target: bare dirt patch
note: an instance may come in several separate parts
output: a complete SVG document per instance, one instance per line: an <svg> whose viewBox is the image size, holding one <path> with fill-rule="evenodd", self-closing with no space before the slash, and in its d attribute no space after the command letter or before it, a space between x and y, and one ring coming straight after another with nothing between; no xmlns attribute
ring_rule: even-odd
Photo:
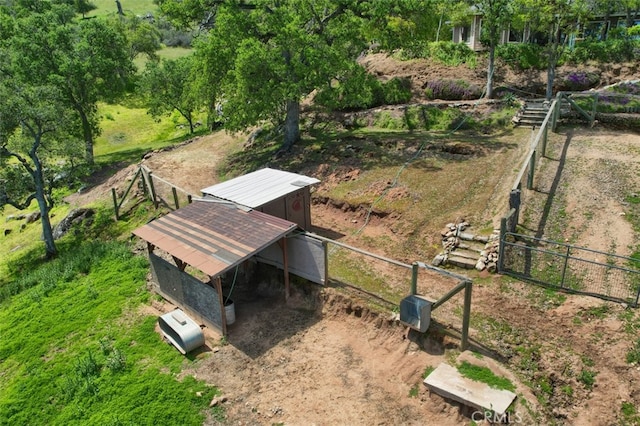
<svg viewBox="0 0 640 426"><path fill-rule="evenodd" d="M226 340L207 329L207 346L183 375L192 375L220 388L226 397L227 424L469 424L469 412L437 396L428 394L421 383L425 367L456 360L458 340L431 329L424 338L415 336L390 318L391 312L380 313L369 308L366 300L331 288L310 292L295 286L293 298L286 304L281 295L258 286L254 294L237 307L237 321ZM619 409L624 401L640 407L640 369L625 362L625 355L637 337L638 314L619 305L581 296L557 296L530 285L482 273L473 275L472 349L484 354L483 362L518 385L519 402L516 408L528 424L607 425L624 422ZM474 142L437 146L427 152L427 157L412 166L433 172L425 182L404 182L385 193L391 175L368 186L370 199L384 195L394 202L411 199L414 185L432 185L438 198L423 208L418 219L392 211L368 216L370 205L327 199L312 206L312 218L317 231L400 260L428 260L429 246L438 246L439 232L444 224L463 216L486 227L495 227L506 209L509 190L530 141L527 133L508 134L512 141L488 149L479 136ZM551 207L540 235L549 235L554 215L571 217L564 238L585 246L629 254L637 237L626 217L630 209L624 198L638 189L640 141L638 135L597 130L575 130L564 152L567 133L551 137L550 159L544 159L535 184L543 201L528 208L532 227L540 222L547 196L554 185L559 207ZM144 161L157 175L193 193L216 182L221 161L234 141L214 134L174 150L155 153ZM326 163L312 164L303 162L308 152L295 148L290 158L299 158L300 172L322 179L316 197L346 182L356 182L366 176L366 151L354 151L360 145L351 142L354 152L335 151ZM367 63L368 69L379 69L379 76L411 75L419 89L433 65L418 61L400 66L394 61L379 57L377 63ZM132 168L103 175L89 191L69 197L70 203L82 204L110 196L110 187L123 188ZM454 75L482 82L483 72L441 68L432 75ZM465 165L453 179L439 160L458 160ZM156 315L174 307L154 302L146 312ZM397 140L393 150L415 149L416 143ZM468 189L475 181L484 191L468 197ZM626 70L610 66L622 79ZM590 373L595 378L592 386L584 382ZM375 243L385 236L387 244ZM563 168L557 173L563 155Z"/></svg>
<svg viewBox="0 0 640 426"><path fill-rule="evenodd" d="M363 57L360 62L368 71L382 80L387 80L394 77L409 78L411 82L414 101L421 102L426 100L424 89L429 81L444 79L463 80L482 88L486 85L486 75L487 65L485 59L479 58L477 66L472 69L465 65L453 66L446 66L428 59L418 59L407 61L401 61L385 53L376 53ZM516 89L520 95L531 95L544 96L546 88L546 70L530 70L516 71L499 62L495 72L495 86ZM560 66L556 71L556 86L559 86L563 78L570 73L575 71L595 73L600 76L598 88L625 80L637 79L639 68L638 63L617 63L613 64L593 64L576 66L566 65ZM555 90L565 90L561 86Z"/></svg>

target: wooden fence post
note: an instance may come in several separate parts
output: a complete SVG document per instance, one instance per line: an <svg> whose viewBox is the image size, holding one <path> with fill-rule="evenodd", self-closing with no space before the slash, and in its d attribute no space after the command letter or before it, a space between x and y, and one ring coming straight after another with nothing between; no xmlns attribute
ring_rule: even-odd
<svg viewBox="0 0 640 426"><path fill-rule="evenodd" d="M561 288L564 288L564 284L566 271L568 263L568 260L570 256L570 250L571 246L568 245L565 257L562 274L561 281Z"/></svg>
<svg viewBox="0 0 640 426"><path fill-rule="evenodd" d="M412 295L416 295L417 293L417 282L418 278L419 266L417 262L412 263L412 270L411 287L410 294Z"/></svg>
<svg viewBox="0 0 640 426"><path fill-rule="evenodd" d="M174 200L175 208L176 210L180 208L179 203L176 187L172 187L172 192Z"/></svg>
<svg viewBox="0 0 640 426"><path fill-rule="evenodd" d="M119 219L119 208L118 204L116 191L115 188L111 188L112 196L114 204L115 218L117 222Z"/></svg>
<svg viewBox="0 0 640 426"><path fill-rule="evenodd" d="M497 267L497 272L502 274L503 269L504 257L505 241L507 229L507 218L503 217L500 224L500 234L498 258Z"/></svg>
<svg viewBox="0 0 640 426"><path fill-rule="evenodd" d="M529 164L529 170L527 182L527 189L533 189L533 183L535 170L536 158L536 151L535 149L532 153L531 158Z"/></svg>
<svg viewBox="0 0 640 426"><path fill-rule="evenodd" d="M595 93L594 96L593 103L592 116L590 124L590 127L593 127L594 125L597 112L597 106L599 97L598 93Z"/></svg>
<svg viewBox="0 0 640 426"><path fill-rule="evenodd" d="M463 323L462 325L461 350L464 351L468 348L469 332L470 317L471 311L472 289L472 281L465 281L464 300Z"/></svg>
<svg viewBox="0 0 640 426"><path fill-rule="evenodd" d="M521 192L518 188L510 191L509 198L509 208L514 210L513 219L512 221L513 225L508 227L508 232L515 232L517 224L519 220L519 214L521 203Z"/></svg>
<svg viewBox="0 0 640 426"><path fill-rule="evenodd" d="M154 208L157 209L159 204L157 200L156 194L153 182L152 172L153 171L149 170L147 175L149 180L150 193L152 201L154 205Z"/></svg>

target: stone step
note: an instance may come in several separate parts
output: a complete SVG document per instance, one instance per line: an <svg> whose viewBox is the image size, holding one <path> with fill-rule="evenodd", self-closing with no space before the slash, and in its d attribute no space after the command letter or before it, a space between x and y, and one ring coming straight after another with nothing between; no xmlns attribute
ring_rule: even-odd
<svg viewBox="0 0 640 426"><path fill-rule="evenodd" d="M467 269L474 269L477 263L477 259L470 259L463 257L456 256L454 252L448 256L447 263L455 266Z"/></svg>
<svg viewBox="0 0 640 426"><path fill-rule="evenodd" d="M454 250L450 252L450 256L453 255L464 258L477 261L480 255L478 251L462 248L459 247Z"/></svg>
<svg viewBox="0 0 640 426"><path fill-rule="evenodd" d="M469 250L475 252L479 256L481 251L485 250L485 244L487 243L476 241L460 241L456 249L464 249Z"/></svg>
<svg viewBox="0 0 640 426"><path fill-rule="evenodd" d="M430 392L434 392L446 398L454 400L468 406L484 411L488 410L497 414L497 418L502 419L505 414L516 398L516 394L510 391L493 388L486 384L463 377L457 369L447 364L441 363L423 382Z"/></svg>

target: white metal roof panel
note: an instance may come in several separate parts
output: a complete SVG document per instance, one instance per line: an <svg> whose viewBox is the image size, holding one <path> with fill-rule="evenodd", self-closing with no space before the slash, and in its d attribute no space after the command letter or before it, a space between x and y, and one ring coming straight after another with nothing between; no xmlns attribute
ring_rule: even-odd
<svg viewBox="0 0 640 426"><path fill-rule="evenodd" d="M268 168L264 168L200 190L203 194L212 196L252 208L256 208L294 192L303 187L321 182L318 179L290 172Z"/></svg>

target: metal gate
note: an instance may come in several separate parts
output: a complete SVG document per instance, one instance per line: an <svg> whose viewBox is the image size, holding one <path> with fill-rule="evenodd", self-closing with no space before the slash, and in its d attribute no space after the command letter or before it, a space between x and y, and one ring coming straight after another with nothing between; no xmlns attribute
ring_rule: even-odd
<svg viewBox="0 0 640 426"><path fill-rule="evenodd" d="M608 300L626 303L637 308L640 297L640 260L552 241L540 239L526 235L504 232L500 241L499 272L521 279L570 292L588 295Z"/></svg>

